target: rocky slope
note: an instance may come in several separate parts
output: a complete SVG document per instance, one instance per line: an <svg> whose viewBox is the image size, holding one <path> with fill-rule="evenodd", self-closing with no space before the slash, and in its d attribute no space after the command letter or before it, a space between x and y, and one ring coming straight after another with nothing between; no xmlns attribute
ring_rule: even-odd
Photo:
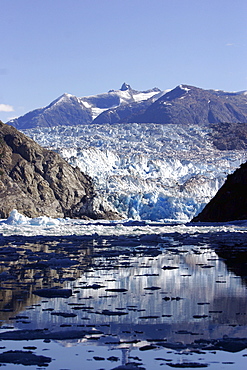
<svg viewBox="0 0 247 370"><path fill-rule="evenodd" d="M227 176L227 179L223 186L221 187L213 199L211 200L197 217L193 218L192 222L221 222L247 219L247 162L240 166L233 174Z"/></svg>
<svg viewBox="0 0 247 370"><path fill-rule="evenodd" d="M54 217L63 217L82 218L87 217L95 219L100 218L112 219L120 217L105 202L96 195L93 184L92 179L88 176L84 174L77 168L72 167L56 153L45 149L40 146L32 140L14 128L0 122L0 217L4 218L8 217L12 209L16 209L21 213L29 217L35 217L43 215Z"/></svg>

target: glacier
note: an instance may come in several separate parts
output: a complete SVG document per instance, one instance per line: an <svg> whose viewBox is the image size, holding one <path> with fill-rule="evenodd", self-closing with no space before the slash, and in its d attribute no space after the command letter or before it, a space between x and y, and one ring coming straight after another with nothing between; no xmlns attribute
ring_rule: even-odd
<svg viewBox="0 0 247 370"><path fill-rule="evenodd" d="M243 150L217 150L210 135L211 129L207 126L177 124L129 123L127 124L89 124L73 126L39 127L21 131L41 145L57 152L73 166L77 166L84 172L93 178L96 190L107 199L124 218L137 220L166 221L178 221L187 222L197 215L215 194L225 181L226 177L247 160L247 153Z"/></svg>

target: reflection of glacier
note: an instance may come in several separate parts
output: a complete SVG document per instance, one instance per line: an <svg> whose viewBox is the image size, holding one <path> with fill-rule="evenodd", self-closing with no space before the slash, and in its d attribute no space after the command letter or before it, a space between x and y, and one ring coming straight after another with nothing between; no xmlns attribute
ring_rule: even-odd
<svg viewBox="0 0 247 370"><path fill-rule="evenodd" d="M246 153L239 151L220 151L215 149L209 136L211 129L204 127L177 125L146 124L92 125L69 127L37 128L23 131L41 144L57 151L74 166L78 166L81 170L89 174L94 179L96 187L125 217L156 220L165 219L187 220L192 218L215 194L224 181L227 174L234 171L247 157Z"/></svg>
<svg viewBox="0 0 247 370"><path fill-rule="evenodd" d="M158 338L165 338L169 341L185 340L190 342L197 338L217 338L225 335L245 337L246 319L244 315L246 303L246 289L235 275L228 272L225 265L212 250L188 246L178 250L165 250L158 256L140 257L122 256L118 258L105 258L101 257L94 260L94 268L86 272L74 282L67 283L67 287L73 288L73 295L70 299L41 300L40 305L34 305L32 310L27 310L23 313L28 315L31 325L16 323L17 328L48 328L55 331L60 330L66 330L66 325L70 325L74 328L84 326L94 327L104 332L106 336L101 338L98 343L107 342L116 342L125 338L138 338L142 340ZM71 318L65 318L50 314L54 312L67 312L77 314ZM180 330L186 330L195 334L185 336ZM162 268L165 266L179 267L172 270ZM105 310L112 311L114 315L104 314ZM114 292L114 288L127 290L120 292ZM87 288L94 284L102 286L95 288ZM205 317L195 317L195 315L205 315ZM119 316L115 313L124 313ZM160 288L154 291L154 287Z"/></svg>

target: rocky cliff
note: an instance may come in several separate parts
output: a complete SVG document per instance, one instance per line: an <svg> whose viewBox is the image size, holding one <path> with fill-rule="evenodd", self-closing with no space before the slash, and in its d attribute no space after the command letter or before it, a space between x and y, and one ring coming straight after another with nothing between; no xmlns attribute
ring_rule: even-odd
<svg viewBox="0 0 247 370"><path fill-rule="evenodd" d="M92 180L90 177L84 174L77 168L71 166L56 153L43 148L10 125L3 124L0 120L0 218L4 218L8 217L12 209L16 209L21 213L29 217L37 217L43 215L54 217L88 218L97 219L101 218L110 219L116 219L120 216L112 210L95 192Z"/></svg>
<svg viewBox="0 0 247 370"><path fill-rule="evenodd" d="M240 166L234 173L228 176L226 181L222 187L219 190L213 199L211 200L197 217L193 218L192 222L221 222L247 219L247 162Z"/></svg>

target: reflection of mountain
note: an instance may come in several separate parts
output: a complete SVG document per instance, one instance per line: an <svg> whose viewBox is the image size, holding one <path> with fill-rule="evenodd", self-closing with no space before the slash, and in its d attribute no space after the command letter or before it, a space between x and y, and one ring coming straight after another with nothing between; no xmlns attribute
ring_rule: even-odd
<svg viewBox="0 0 247 370"><path fill-rule="evenodd" d="M235 245L230 247L223 245L222 246L217 248L216 251L217 255L221 258L224 259L224 263L225 263L228 269L228 270L241 277L244 283L247 285L247 257L246 246L245 246L237 244Z"/></svg>
<svg viewBox="0 0 247 370"><path fill-rule="evenodd" d="M75 280L81 276L83 270L90 264L92 249L92 241L84 242L81 246L81 237L79 242L80 244L80 252L77 250L80 255L75 254L76 237L63 238L53 237L45 238L40 236L40 240L36 237L6 237L1 240L1 245L5 244L0 250L2 264L0 268L0 316L1 320L6 320L17 315L28 306L33 307L40 302L40 298L32 294L33 290L41 288L49 288L55 286L63 286L68 280ZM17 242L19 239L19 247L11 244ZM78 263L74 265L70 263L76 259ZM69 250L70 245L73 245L72 251ZM68 250L65 252L66 246Z"/></svg>
<svg viewBox="0 0 247 370"><path fill-rule="evenodd" d="M88 339L95 336L93 328L104 333L96 339L98 344L113 345L142 345L144 341L173 342L182 341L188 344L199 338L212 340L226 335L235 337L244 336L247 317L243 315L246 299L246 289L234 275L226 269L225 265L208 245L210 234L205 235L202 239L174 233L165 238L159 235L121 237L105 236L38 237L10 237L5 239L6 245L15 240L16 245L15 249L20 258L18 264L5 258L5 271L9 274L14 274L20 285L13 278L2 282L2 287L17 289L18 293L24 290L28 291L28 298L22 297L23 301L10 290L12 295L5 304L11 302L14 312L1 312L3 320L18 314L28 319L14 319L9 322L19 329L32 330L48 328L50 333L61 333L61 341L64 333L76 332L86 340L84 330L93 330ZM42 299L37 303L37 298L29 295L33 290L42 287L50 287L55 285L64 286L72 289L73 294L70 298ZM50 262L57 260L78 260L79 264L64 268L54 268Z"/></svg>

